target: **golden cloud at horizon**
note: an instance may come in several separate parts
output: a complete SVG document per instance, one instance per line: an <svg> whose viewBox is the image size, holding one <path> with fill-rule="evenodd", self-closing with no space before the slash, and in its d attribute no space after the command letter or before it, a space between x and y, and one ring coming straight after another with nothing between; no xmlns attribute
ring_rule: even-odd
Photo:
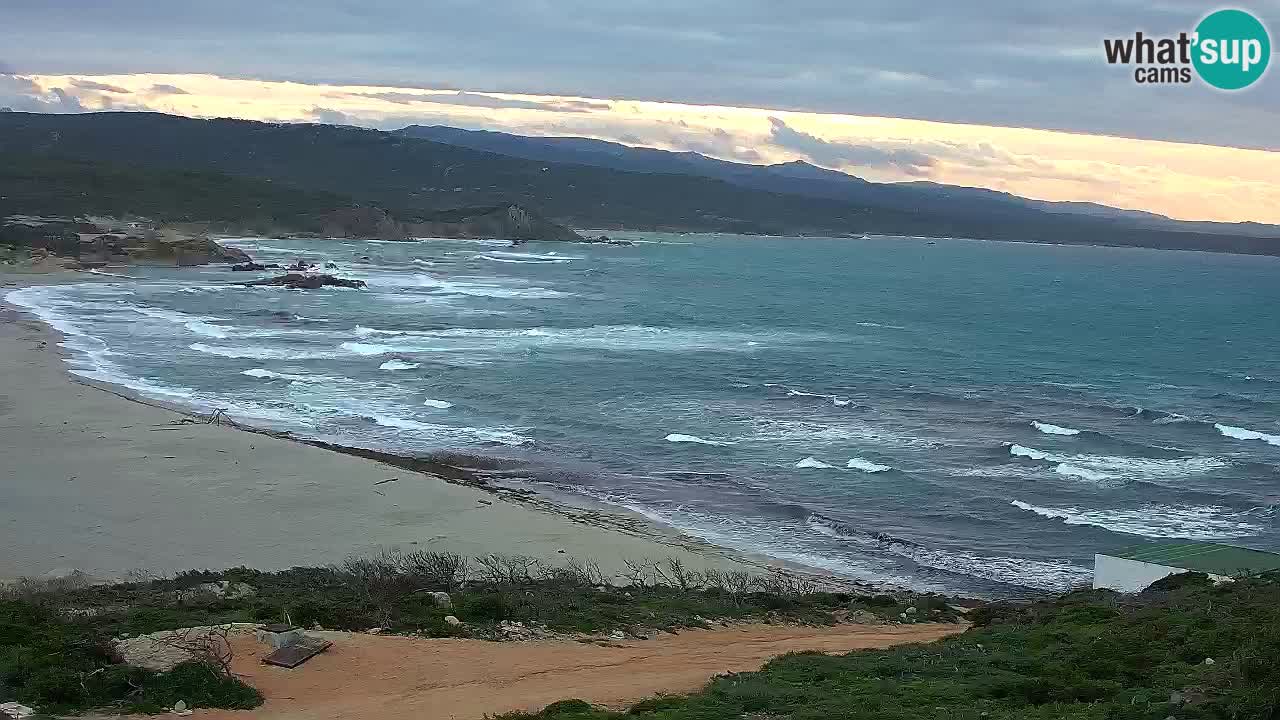
<svg viewBox="0 0 1280 720"><path fill-rule="evenodd" d="M415 123L451 125L535 135L574 135L680 151L691 150L728 160L763 163L803 160L881 182L921 180L994 189L1041 200L1094 202L1192 220L1280 222L1280 152L1125 138L1025 128L1011 128L905 119L647 101L357 85L331 85L229 78L196 74L135 74L127 75L27 75L47 93L59 87L89 109L151 110L195 117L227 117L280 122L335 122L386 128Z"/></svg>

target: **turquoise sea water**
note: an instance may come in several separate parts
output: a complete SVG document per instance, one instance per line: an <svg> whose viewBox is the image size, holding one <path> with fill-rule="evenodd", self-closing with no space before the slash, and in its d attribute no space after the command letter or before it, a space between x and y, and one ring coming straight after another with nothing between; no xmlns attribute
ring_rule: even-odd
<svg viewBox="0 0 1280 720"><path fill-rule="evenodd" d="M644 243L623 247L434 240L411 243L234 239L260 262L332 261L339 275L365 279L369 289L300 291L230 286L255 275L218 268L131 270L110 282L21 290L9 295L67 333L73 370L154 396L345 444L422 452L445 450L513 460L511 475L534 487L623 506L713 542L855 577L972 593L1019 595L1087 580L1093 552L1155 538L1213 539L1280 551L1280 260L1270 258L1147 250L894 238L855 240L630 234Z"/></svg>

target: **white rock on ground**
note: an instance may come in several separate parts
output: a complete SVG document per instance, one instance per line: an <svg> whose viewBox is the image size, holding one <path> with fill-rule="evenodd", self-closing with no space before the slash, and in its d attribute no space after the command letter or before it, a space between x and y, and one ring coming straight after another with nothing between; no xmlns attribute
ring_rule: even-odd
<svg viewBox="0 0 1280 720"><path fill-rule="evenodd" d="M228 628L231 634L255 632L260 626L252 623L235 623L225 626L207 626L158 632L129 638L120 638L113 641L115 651L123 663L162 672L171 669L180 663L196 659L194 653L179 647L175 647L172 643L185 637L192 637L215 629Z"/></svg>

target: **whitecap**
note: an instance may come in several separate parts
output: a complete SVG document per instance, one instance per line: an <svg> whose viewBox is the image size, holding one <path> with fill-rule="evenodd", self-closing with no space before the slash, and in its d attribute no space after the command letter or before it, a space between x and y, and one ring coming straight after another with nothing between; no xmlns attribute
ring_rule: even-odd
<svg viewBox="0 0 1280 720"><path fill-rule="evenodd" d="M432 399L428 398L421 403L425 406L440 409L447 409L453 407L453 403L447 401Z"/></svg>
<svg viewBox="0 0 1280 720"><path fill-rule="evenodd" d="M1128 478L1171 478L1214 471L1228 467L1231 463L1216 457L1197 457L1168 459L1055 453L1014 444L1009 449L1012 456L1067 465L1080 476L1079 470L1109 474L1109 479ZM1064 474L1072 473L1059 470Z"/></svg>
<svg viewBox="0 0 1280 720"><path fill-rule="evenodd" d="M1234 439L1245 440L1259 440L1268 444L1276 446L1280 446L1280 435L1272 435L1249 429L1221 424L1215 424L1214 427L1223 435Z"/></svg>
<svg viewBox="0 0 1280 720"><path fill-rule="evenodd" d="M1115 475L1104 472L1081 467L1067 463L1060 463L1053 469L1059 474L1098 483L1102 483L1117 479Z"/></svg>
<svg viewBox="0 0 1280 720"><path fill-rule="evenodd" d="M878 473L893 469L888 466L879 464L860 458L850 458L846 464L846 468L854 469L869 473Z"/></svg>
<svg viewBox="0 0 1280 720"><path fill-rule="evenodd" d="M398 359L392 359L382 363L379 367L379 369L386 370L403 370L414 369L420 367L419 363L406 362Z"/></svg>
<svg viewBox="0 0 1280 720"><path fill-rule="evenodd" d="M201 343L193 343L187 347L198 352L224 357L240 359L291 360L320 359L337 357L333 352L296 350L285 348L257 346L220 346Z"/></svg>
<svg viewBox="0 0 1280 720"><path fill-rule="evenodd" d="M1047 434L1055 435L1072 436L1080 434L1080 430L1037 421L1032 421L1031 425L1041 432Z"/></svg>
<svg viewBox="0 0 1280 720"><path fill-rule="evenodd" d="M343 350L359 355L366 356L373 356L396 352L401 349L395 346L383 344L375 344L351 342L343 342L339 347Z"/></svg>
<svg viewBox="0 0 1280 720"><path fill-rule="evenodd" d="M357 325L352 332L359 337L384 336L396 336L403 335L404 331L389 330L385 330Z"/></svg>
<svg viewBox="0 0 1280 720"><path fill-rule="evenodd" d="M794 467L804 469L828 469L834 467L813 457L806 457L795 463Z"/></svg>
<svg viewBox="0 0 1280 720"><path fill-rule="evenodd" d="M674 433L666 435L665 440L675 443L690 443L717 446L722 446L733 445L733 442L709 440L693 435Z"/></svg>
<svg viewBox="0 0 1280 720"><path fill-rule="evenodd" d="M1083 525L1099 527L1115 532L1154 538L1176 538L1196 540L1209 540L1247 537L1259 534L1263 528L1244 519L1246 516L1221 506L1199 506L1147 504L1135 509L1096 509L1073 507L1043 507L1015 500L1010 503L1019 508L1047 518L1059 520L1068 525Z"/></svg>
<svg viewBox="0 0 1280 720"><path fill-rule="evenodd" d="M272 371L262 368L255 368L242 371L240 374L251 377L266 379L275 379L288 380L292 382L308 383L329 382L340 379L326 376L320 376L316 375L283 373Z"/></svg>

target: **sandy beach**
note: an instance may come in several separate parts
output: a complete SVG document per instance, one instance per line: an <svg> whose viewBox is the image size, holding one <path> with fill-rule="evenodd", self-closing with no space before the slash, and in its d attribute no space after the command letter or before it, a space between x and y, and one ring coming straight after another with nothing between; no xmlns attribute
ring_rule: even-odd
<svg viewBox="0 0 1280 720"><path fill-rule="evenodd" d="M291 441L218 425L194 424L177 410L139 402L85 383L66 372L59 335L32 316L6 304L0 307L0 526L0 579L79 569L101 578L114 578L136 570L151 572L244 566L267 569L338 562L348 555L390 546L471 554L525 554L561 564L571 557L596 559L608 573L619 570L625 558L679 557L694 568L736 565L731 556L681 539L673 533L626 518L614 523L597 521L591 513L557 513L396 467ZM89 281L91 277L67 271L38 275L0 274L0 295L23 285Z"/></svg>

